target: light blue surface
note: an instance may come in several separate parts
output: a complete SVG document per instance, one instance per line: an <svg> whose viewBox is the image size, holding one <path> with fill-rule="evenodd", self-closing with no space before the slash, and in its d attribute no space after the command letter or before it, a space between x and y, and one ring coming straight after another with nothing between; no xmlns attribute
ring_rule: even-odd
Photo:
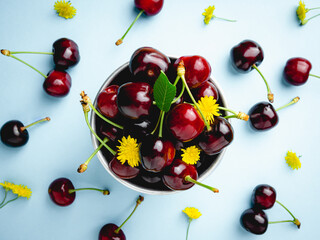
<svg viewBox="0 0 320 240"><path fill-rule="evenodd" d="M11 58L0 56L0 76L1 104L0 125L11 119L18 119L26 124L49 115L53 120L30 129L30 140L25 147L14 149L0 144L0 181L9 181L29 186L33 192L30 200L20 199L0 210L0 240L76 239L80 240L97 239L100 228L108 222L120 224L132 210L138 193L123 186L111 177L95 157L87 171L81 175L76 172L78 165L85 161L93 150L89 132L85 124L79 96L80 91L84 90L93 98L103 82L114 70L129 59L134 50L143 46L151 46L171 56L178 56L195 54L204 56L212 65L212 73L223 89L229 104L233 109L247 112L255 103L266 99L265 87L257 72L245 74L235 73L230 66L229 57L230 49L244 39L256 40L263 48L266 57L260 67L275 94L275 107L279 107L298 95L302 98L299 103L281 112L279 125L267 133L254 133L245 122L233 120L235 139L228 149L220 165L204 182L219 187L220 193L215 195L204 189L195 187L190 190L169 196L145 196L145 200L131 220L122 228L129 240L148 239L158 240L169 239L185 239L187 220L181 211L188 206L197 207L203 215L191 225L189 239L224 239L228 240L243 239L320 239L318 225L320 209L319 145L320 129L318 109L320 80L312 77L303 87L290 87L283 84L282 73L286 60L292 57L299 56L309 59L313 65L312 73L320 75L320 35L319 30L320 18L316 18L303 27L299 26L295 12L299 0L282 1L226 0L215 1L201 0L196 1L166 0L163 8L159 15L152 17L142 17L128 34L122 46L117 47L113 44L124 32L136 15L132 0L112 1L99 0L85 1L72 1L78 12L74 19L66 20L57 16L53 9L54 1L39 1L0 0L0 26L1 32L0 47L11 50L50 51L53 42L60 37L68 37L79 43L81 62L69 71L73 80L70 94L62 99L50 98L42 89L42 76ZM277 189L278 200L284 203L302 222L300 231L292 224L271 225L267 232L261 237L250 234L240 227L239 218L242 212L250 206L250 198L253 188L259 183L268 183ZM112 194L106 197L94 192L79 192L75 201L71 206L64 208L53 205L47 193L49 183L59 177L69 177L76 187L108 187ZM50 56L26 55L21 57L45 73L54 67ZM201 13L211 4L215 4L217 16L238 20L235 24L215 19L205 27ZM287 166L284 159L287 149L301 154L302 169L294 171ZM267 212L270 220L290 219L289 215L278 205ZM319 1L306 1L307 7L319 7Z"/></svg>

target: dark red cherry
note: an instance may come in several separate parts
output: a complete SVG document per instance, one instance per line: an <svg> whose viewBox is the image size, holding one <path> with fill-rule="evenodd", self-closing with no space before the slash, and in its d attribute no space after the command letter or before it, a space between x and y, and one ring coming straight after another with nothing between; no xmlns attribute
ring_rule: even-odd
<svg viewBox="0 0 320 240"><path fill-rule="evenodd" d="M5 145L13 147L19 147L24 145L28 142L29 138L29 134L27 130L25 130L20 129L24 127L23 123L17 120L12 120L7 122L2 126L1 131L1 140Z"/></svg>
<svg viewBox="0 0 320 240"><path fill-rule="evenodd" d="M118 229L118 226L114 224L110 223L105 225L104 225L101 229L99 233L99 240L126 240L126 238L122 230L120 229L118 233L114 232Z"/></svg>
<svg viewBox="0 0 320 240"><path fill-rule="evenodd" d="M168 71L170 63L170 59L165 55L159 51L153 48L149 47L143 47L136 50L131 57L129 64L130 71L134 75L136 80L147 82L152 85L159 76L161 70L166 73Z"/></svg>
<svg viewBox="0 0 320 240"><path fill-rule="evenodd" d="M170 133L177 139L183 142L190 141L198 136L202 132L204 128L204 124L203 120L199 114L196 110L191 104L184 103L178 105L171 110L168 115L167 120L167 126Z"/></svg>
<svg viewBox="0 0 320 240"><path fill-rule="evenodd" d="M111 125L105 122L104 121L101 125L98 133L99 133L105 137L107 137L109 140L114 141L119 138L123 135L123 131L122 131L118 128Z"/></svg>
<svg viewBox="0 0 320 240"><path fill-rule="evenodd" d="M289 84L297 86L305 84L308 79L310 71L312 67L311 63L306 59L297 57L298 58L292 58L288 60L284 69L284 77L285 79Z"/></svg>
<svg viewBox="0 0 320 240"><path fill-rule="evenodd" d="M117 158L117 156L116 156L110 161L109 166L109 167L113 173L114 173L119 177L122 179L130 179L136 177L139 173L139 168L129 166L127 163L121 164L121 163Z"/></svg>
<svg viewBox="0 0 320 240"><path fill-rule="evenodd" d="M269 185L265 184L261 184L261 185L256 186L252 194L252 202L254 206L255 207L263 209L267 209L272 208L276 200L276 192L274 188Z"/></svg>
<svg viewBox="0 0 320 240"><path fill-rule="evenodd" d="M278 121L278 116L276 111L272 105L270 103L266 102L262 102L255 104L249 111L249 119L252 127L258 131L262 131L270 129L277 125Z"/></svg>
<svg viewBox="0 0 320 240"><path fill-rule="evenodd" d="M43 87L47 94L48 94L55 97L61 97L65 96L69 93L71 86L71 78L69 74L67 72L54 69L47 74L47 78L45 80L43 84Z"/></svg>
<svg viewBox="0 0 320 240"><path fill-rule="evenodd" d="M128 136L129 135L132 137L137 139L139 143L140 142L143 141L146 136L150 134L155 126L155 124L150 121L148 117L142 117L138 119L133 121L128 122L124 130L124 135Z"/></svg>
<svg viewBox="0 0 320 240"><path fill-rule="evenodd" d="M254 65L259 66L262 61L263 61L264 57L263 51L260 45L257 43L253 41L249 40L245 40L240 43L232 48L231 51L231 57L232 63L236 70L240 72L247 72L253 70L252 66Z"/></svg>
<svg viewBox="0 0 320 240"><path fill-rule="evenodd" d="M265 233L268 227L268 218L266 214L265 214L263 210L256 208L252 208L245 210L242 214L240 220L241 226L248 231L252 233L260 235L261 234Z"/></svg>
<svg viewBox="0 0 320 240"><path fill-rule="evenodd" d="M65 69L72 66L76 65L80 60L80 57L78 45L72 40L67 38L63 38L56 40L53 44L53 50L52 50L54 54L53 56L55 65L60 68Z"/></svg>
<svg viewBox="0 0 320 240"><path fill-rule="evenodd" d="M158 14L161 10L163 6L163 0L135 0L134 2L136 7L140 10L144 10L144 12L145 14L150 16Z"/></svg>
<svg viewBox="0 0 320 240"><path fill-rule="evenodd" d="M194 97L196 101L198 101L203 97L208 96L208 97L212 96L214 99L218 100L219 98L218 90L217 89L214 85L214 84L208 81L206 81L201 84L201 85L196 88L195 87L192 91Z"/></svg>
<svg viewBox="0 0 320 240"><path fill-rule="evenodd" d="M193 179L197 181L198 175L197 171L194 165L191 165L187 164L180 159L175 159L171 165L165 168L163 177L163 181L165 185L169 188L173 190L185 190L190 188L195 184L185 180L185 176L189 176Z"/></svg>
<svg viewBox="0 0 320 240"><path fill-rule="evenodd" d="M114 85L110 85L112 86L109 86L101 92L99 94L97 98L97 104L98 108L102 114L108 118L112 118L111 119L116 117L119 111L118 112L117 99L117 95L119 87L120 86Z"/></svg>
<svg viewBox="0 0 320 240"><path fill-rule="evenodd" d="M60 206L67 206L71 204L72 204L75 199L76 195L75 192L69 193L69 190L74 190L74 187L72 183L69 179L65 178L61 178L54 180L50 185L48 191L50 197L52 201L56 204Z"/></svg>
<svg viewBox="0 0 320 240"><path fill-rule="evenodd" d="M185 68L185 78L187 83L190 88L195 88L199 86L206 81L209 80L211 73L211 67L207 60L201 56L194 55L196 56L184 56L179 58L175 61L174 65L177 69L179 62L183 61Z"/></svg>
<svg viewBox="0 0 320 240"><path fill-rule="evenodd" d="M205 131L199 136L198 140L198 144L201 149L208 155L212 155L216 154L220 152L232 142L233 138L233 129L231 125L227 120L222 117L215 117L214 122L209 126L211 126L211 130L209 131Z"/></svg>
<svg viewBox="0 0 320 240"><path fill-rule="evenodd" d="M151 95L152 89L148 83L140 82L132 83L134 82L130 82L124 84L119 87L117 98L117 105L120 112L126 117L133 119L137 119L143 116L148 116L152 105L152 99Z"/></svg>
<svg viewBox="0 0 320 240"><path fill-rule="evenodd" d="M141 161L144 168L148 171L154 172L158 172L162 171L164 167L170 165L172 162L175 156L175 148L172 142L169 141L164 139L155 137L151 135L147 137L146 136L142 143L140 149L141 157Z"/></svg>

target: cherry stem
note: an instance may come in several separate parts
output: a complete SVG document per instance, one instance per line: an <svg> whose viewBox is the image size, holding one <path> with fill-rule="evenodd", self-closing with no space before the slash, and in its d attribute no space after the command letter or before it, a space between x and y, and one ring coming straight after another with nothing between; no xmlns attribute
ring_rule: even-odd
<svg viewBox="0 0 320 240"><path fill-rule="evenodd" d="M199 182L190 177L190 175L188 175L185 177L185 181L187 181L198 185L208 189L209 190L213 191L214 193L218 193L219 191L218 189L207 185Z"/></svg>
<svg viewBox="0 0 320 240"><path fill-rule="evenodd" d="M172 104L179 100L182 96L184 92L185 88L185 86L183 83L182 88L180 94L179 93L178 97L177 97L170 103Z"/></svg>
<svg viewBox="0 0 320 240"><path fill-rule="evenodd" d="M190 217L188 222L190 222L188 224L186 236L186 240L188 240L188 237L190 225L192 221L192 217L191 219Z"/></svg>
<svg viewBox="0 0 320 240"><path fill-rule="evenodd" d="M287 104L280 107L275 110L278 111L291 105L298 102L300 99L299 97L295 97L292 101Z"/></svg>
<svg viewBox="0 0 320 240"><path fill-rule="evenodd" d="M102 195L108 195L110 194L109 190L105 189L106 190L95 188L80 188L76 189L69 189L69 194L73 193L77 191L88 190L98 191L102 193L104 194Z"/></svg>
<svg viewBox="0 0 320 240"><path fill-rule="evenodd" d="M28 128L32 126L41 122L48 121L52 120L48 117L47 117L45 118L44 118L28 125L20 128L21 131L23 131Z"/></svg>
<svg viewBox="0 0 320 240"><path fill-rule="evenodd" d="M315 75L313 74L309 74L309 76L316 77L316 78L320 78L320 76Z"/></svg>
<svg viewBox="0 0 320 240"><path fill-rule="evenodd" d="M118 46L118 45L122 44L123 40L129 31L132 27L142 14L143 14L144 10L141 10L134 20L129 27L122 37L118 40L117 41L115 44Z"/></svg>
<svg viewBox="0 0 320 240"><path fill-rule="evenodd" d="M144 199L145 198L141 196L140 195L138 199L137 199L135 207L131 213L127 218L114 232L117 234L118 234L123 225L128 221L136 210L137 208L141 203Z"/></svg>
<svg viewBox="0 0 320 240"><path fill-rule="evenodd" d="M8 190L5 190L5 194L4 198L0 204L0 207L5 201L7 196Z"/></svg>
<svg viewBox="0 0 320 240"><path fill-rule="evenodd" d="M163 128L163 125L165 112L163 111L162 110L160 114L161 116L161 117L159 129L159 136L158 134L159 138L162 138L162 134L163 130L162 132Z"/></svg>
<svg viewBox="0 0 320 240"><path fill-rule="evenodd" d="M2 205L1 204L0 209L7 205L7 204L16 200L20 197L18 195L17 197L8 201Z"/></svg>
<svg viewBox="0 0 320 240"><path fill-rule="evenodd" d="M159 125L161 119L162 111L161 109L156 125L154 129L151 133L153 135L156 131Z"/></svg>
<svg viewBox="0 0 320 240"><path fill-rule="evenodd" d="M223 107L219 106L218 109L221 110L233 113L235 115L227 116L223 117L226 119L231 118L236 118L241 120L248 121L249 117L248 115L242 112L236 112L230 109Z"/></svg>
<svg viewBox="0 0 320 240"><path fill-rule="evenodd" d="M17 57L13 55L11 55L10 51L6 50L1 50L1 53L6 56L11 57L24 64L31 68L37 72L45 78L47 78L47 75L44 74L37 69L31 65L22 60Z"/></svg>
<svg viewBox="0 0 320 240"><path fill-rule="evenodd" d="M98 116L105 121L110 124L114 126L115 127L120 128L118 129L123 129L124 127L115 123L110 120L106 118L95 108L91 102L88 102L89 105Z"/></svg>
<svg viewBox="0 0 320 240"><path fill-rule="evenodd" d="M105 148L107 148L108 151L113 155L114 155L117 153L112 149L103 141L101 139L92 128L89 122L88 116L88 112L84 112L85 118L85 122L86 120L87 125L92 133Z"/></svg>
<svg viewBox="0 0 320 240"><path fill-rule="evenodd" d="M50 55L54 55L54 53L52 52L40 52L26 51L16 51L14 52L10 51L11 54L41 54Z"/></svg>
<svg viewBox="0 0 320 240"><path fill-rule="evenodd" d="M267 88L268 96L268 98L269 102L273 103L274 99L274 96L270 89L269 85L267 81L264 76L255 64L253 64L252 66L256 71L257 69L257 71L263 79Z"/></svg>
<svg viewBox="0 0 320 240"><path fill-rule="evenodd" d="M295 217L283 204L276 200L276 202L280 205L292 216L293 220L286 220L280 221L276 221L268 222L271 224L278 223L291 222L295 224L298 228L300 228L301 224L299 220L296 218Z"/></svg>
<svg viewBox="0 0 320 240"><path fill-rule="evenodd" d="M215 16L213 17L215 18L226 21L232 22L236 22L238 20L232 20L228 19Z"/></svg>

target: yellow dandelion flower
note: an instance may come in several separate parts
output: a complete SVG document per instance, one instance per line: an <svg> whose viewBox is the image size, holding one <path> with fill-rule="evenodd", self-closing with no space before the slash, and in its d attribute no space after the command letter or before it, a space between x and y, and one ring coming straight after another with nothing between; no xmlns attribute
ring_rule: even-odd
<svg viewBox="0 0 320 240"><path fill-rule="evenodd" d="M301 168L301 163L299 158L296 154L296 153L291 152L293 151L288 151L286 156L285 159L287 164L294 170L294 169L299 170L297 169Z"/></svg>
<svg viewBox="0 0 320 240"><path fill-rule="evenodd" d="M193 165L197 163L200 159L200 150L199 148L195 146L192 146L185 149L181 149L181 150L183 153L182 155L181 153L182 158L182 162L183 160L185 163Z"/></svg>
<svg viewBox="0 0 320 240"><path fill-rule="evenodd" d="M139 150L139 146L136 139L132 138L130 135L126 138L127 137L122 137L121 142L119 139L120 145L121 146L117 146L118 150L118 156L117 158L123 165L126 161L131 167L135 167L139 165L140 159Z"/></svg>
<svg viewBox="0 0 320 240"><path fill-rule="evenodd" d="M64 17L65 19L69 19L74 17L76 14L76 9L71 5L70 1L66 2L65 0L60 0L62 1L56 1L54 5L54 10L58 13L60 17Z"/></svg>
<svg viewBox="0 0 320 240"><path fill-rule="evenodd" d="M299 5L297 8L296 12L297 16L301 22L302 25L306 23L305 18L306 18L306 14L309 10L306 8L305 7L305 3L300 0Z"/></svg>
<svg viewBox="0 0 320 240"><path fill-rule="evenodd" d="M193 207L187 207L181 212L183 212L191 219L197 219L202 215L199 210Z"/></svg>
<svg viewBox="0 0 320 240"><path fill-rule="evenodd" d="M6 191L11 190L14 188L15 184L5 181L4 183L0 183L0 184Z"/></svg>
<svg viewBox="0 0 320 240"><path fill-rule="evenodd" d="M13 193L18 195L18 197L24 197L29 199L30 198L32 193L31 189L30 189L26 186L19 184L21 185L15 185L13 189L12 190Z"/></svg>
<svg viewBox="0 0 320 240"><path fill-rule="evenodd" d="M202 14L204 16L204 20L205 24L209 24L210 20L214 17L213 13L215 9L215 8L214 4L213 6L210 6L207 8L205 10Z"/></svg>
<svg viewBox="0 0 320 240"><path fill-rule="evenodd" d="M212 124L214 121L214 116L218 116L222 115L219 112L219 106L220 105L216 104L216 99L213 98L213 96L206 96L204 97L200 97L202 98L198 101L198 105L205 118L209 124Z"/></svg>

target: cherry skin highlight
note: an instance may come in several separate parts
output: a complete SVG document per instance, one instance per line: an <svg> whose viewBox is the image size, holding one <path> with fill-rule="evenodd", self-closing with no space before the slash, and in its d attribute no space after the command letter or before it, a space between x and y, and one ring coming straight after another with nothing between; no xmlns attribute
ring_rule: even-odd
<svg viewBox="0 0 320 240"><path fill-rule="evenodd" d="M60 206L67 206L71 204L72 204L75 199L76 195L75 192L69 194L69 190L74 190L74 187L72 183L69 179L65 178L61 178L54 180L50 185L48 191L50 197L52 201L56 204Z"/></svg>
<svg viewBox="0 0 320 240"><path fill-rule="evenodd" d="M307 81L309 77L310 71L312 67L311 63L306 59L297 57L299 58L292 58L288 60L284 69L284 79L290 84L295 86L299 86L305 84Z"/></svg>
<svg viewBox="0 0 320 240"><path fill-rule="evenodd" d="M67 72L58 70L52 70L47 74L47 78L45 80L43 84L43 87L47 94L48 94L55 97L61 97L65 96L69 93L71 86L71 78L69 74Z"/></svg>

